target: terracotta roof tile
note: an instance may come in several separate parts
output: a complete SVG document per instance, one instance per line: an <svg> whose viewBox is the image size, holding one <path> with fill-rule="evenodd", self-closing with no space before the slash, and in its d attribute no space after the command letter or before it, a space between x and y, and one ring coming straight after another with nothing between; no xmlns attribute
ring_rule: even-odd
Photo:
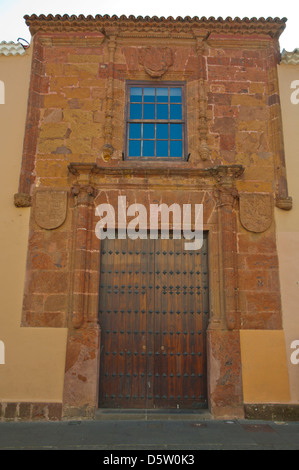
<svg viewBox="0 0 299 470"><path fill-rule="evenodd" d="M295 51L289 52L284 49L281 54L281 63L293 65L299 65L299 48L297 48L293 50Z"/></svg>
<svg viewBox="0 0 299 470"><path fill-rule="evenodd" d="M119 16L99 15L92 16L76 15L37 15L34 14L30 16L26 15L24 17L32 35L39 31L82 31L91 30L96 27L98 28L110 26L118 26L123 28L146 27L157 26L161 27L164 25L168 27L172 25L184 28L190 28L190 26L207 28L213 31L232 33L238 32L243 33L245 32L255 34L268 34L272 37L278 38L285 28L286 18L248 18L246 17L242 19L238 17L234 18L229 17L225 18L205 17L200 18L196 16L191 18L190 16L173 18L174 17L158 17L140 16L136 17L133 15L128 16L123 15Z"/></svg>
<svg viewBox="0 0 299 470"><path fill-rule="evenodd" d="M1 42L0 43L0 55L6 55L4 56L13 55L24 55L25 53L25 48L19 43L15 43L11 41L9 42L3 41Z"/></svg>

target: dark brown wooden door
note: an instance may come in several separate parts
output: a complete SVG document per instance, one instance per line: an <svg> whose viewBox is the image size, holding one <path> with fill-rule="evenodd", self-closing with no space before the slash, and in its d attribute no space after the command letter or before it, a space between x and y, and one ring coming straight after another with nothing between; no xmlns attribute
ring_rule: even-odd
<svg viewBox="0 0 299 470"><path fill-rule="evenodd" d="M184 251L184 240L129 240L103 240L101 247L101 268L99 318L102 334L99 397L99 407L124 408L197 408L207 404L206 382L206 347L205 343L208 308L207 239L205 236L203 248L199 251Z"/></svg>

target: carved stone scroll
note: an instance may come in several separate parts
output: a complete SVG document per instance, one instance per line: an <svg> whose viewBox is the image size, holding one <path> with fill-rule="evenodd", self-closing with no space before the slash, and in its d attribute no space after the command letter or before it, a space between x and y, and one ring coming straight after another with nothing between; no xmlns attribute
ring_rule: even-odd
<svg viewBox="0 0 299 470"><path fill-rule="evenodd" d="M199 125L198 129L199 141L199 155L203 161L209 160L210 156L210 149L208 143L208 130L207 107L206 82L206 74L204 57L205 49L205 40L207 36L207 31L193 31L196 39L196 50L200 66L199 91Z"/></svg>
<svg viewBox="0 0 299 470"><path fill-rule="evenodd" d="M112 143L113 137L113 111L114 89L114 60L117 43L117 38L115 35L111 35L108 42L109 60L108 71L109 69L109 76L107 80L106 101L105 118L104 133L105 139L105 143L102 149L102 157L104 161L109 161L113 154L114 150Z"/></svg>
<svg viewBox="0 0 299 470"><path fill-rule="evenodd" d="M36 191L35 200L34 214L36 223L42 228L48 230L52 230L57 228L61 226L64 222L66 218L67 210L67 192L60 190L43 190L45 189Z"/></svg>
<svg viewBox="0 0 299 470"><path fill-rule="evenodd" d="M273 203L271 194L257 193L240 193L240 220L243 227L247 230L253 232L260 233L265 231L271 226L273 215Z"/></svg>

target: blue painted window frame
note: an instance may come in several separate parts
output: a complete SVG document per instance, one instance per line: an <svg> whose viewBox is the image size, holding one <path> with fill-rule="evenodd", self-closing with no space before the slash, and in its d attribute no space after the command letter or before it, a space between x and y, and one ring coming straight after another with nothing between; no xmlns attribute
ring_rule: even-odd
<svg viewBox="0 0 299 470"><path fill-rule="evenodd" d="M159 160L182 161L187 160L187 131L186 108L186 82L179 82L127 81L126 86L125 133L124 157L126 160L137 159L141 161L148 160Z"/></svg>

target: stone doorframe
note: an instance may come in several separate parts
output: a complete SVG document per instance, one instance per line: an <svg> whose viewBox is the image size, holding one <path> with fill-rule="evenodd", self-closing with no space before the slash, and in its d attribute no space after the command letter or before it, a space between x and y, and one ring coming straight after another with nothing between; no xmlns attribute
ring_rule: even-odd
<svg viewBox="0 0 299 470"><path fill-rule="evenodd" d="M238 194L235 184L236 179L242 176L244 168L238 165L225 166L203 169L191 169L185 164L178 166L164 168L158 165L144 166L135 164L134 168L124 163L115 168L100 167L95 164L73 163L69 165L72 201L70 205L73 211L72 284L70 289L67 349L63 401L63 417L68 418L76 416L93 417L98 405L99 370L100 356L100 326L98 322L98 297L100 254L100 242L95 235L95 226L98 219L95 216L95 207L102 202L112 201L117 195L132 193L136 199L136 191L143 197L147 194L147 201L158 192L160 197L159 202L175 202L167 199L166 192L182 202L190 202L195 197L198 203L202 202L204 206L204 230L209 232L209 257L210 319L207 333L208 381L208 391L209 409L214 416L243 417L243 404L239 332L240 324L237 265L237 241L236 237L238 206ZM189 196L186 200L182 198L182 194ZM146 204L145 198L139 202Z"/></svg>

